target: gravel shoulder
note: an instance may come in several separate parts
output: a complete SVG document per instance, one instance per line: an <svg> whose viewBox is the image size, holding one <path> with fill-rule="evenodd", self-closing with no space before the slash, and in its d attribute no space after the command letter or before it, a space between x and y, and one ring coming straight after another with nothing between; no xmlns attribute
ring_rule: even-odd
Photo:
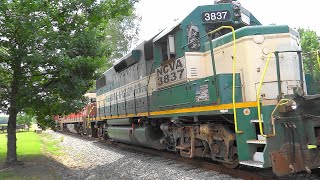
<svg viewBox="0 0 320 180"><path fill-rule="evenodd" d="M21 159L23 161L23 165L7 168L0 167L0 179L20 179L69 180L79 180L77 179L92 180L108 179L115 180L159 180L175 180L179 179L186 180L203 180L228 179L233 180L233 177L216 172L203 169L187 164L173 160L149 154L134 151L130 149L124 149L120 147L102 144L96 141L90 140L85 140L78 137L63 134L51 131L46 131L41 137L43 145L43 154ZM318 174L297 174L278 179L319 179Z"/></svg>
<svg viewBox="0 0 320 180"><path fill-rule="evenodd" d="M171 180L181 179L185 180L230 179L236 179L227 175L216 173L218 172L204 170L193 166L172 160L152 155L133 152L130 150L125 150L115 147L103 145L94 141L89 141L66 135L57 132L49 131L47 132L55 139L60 139L59 146L63 148L63 153L59 155L50 154L50 157L61 164L64 168L57 168L61 179L113 179L117 180L122 179L138 180L145 179L156 179Z"/></svg>

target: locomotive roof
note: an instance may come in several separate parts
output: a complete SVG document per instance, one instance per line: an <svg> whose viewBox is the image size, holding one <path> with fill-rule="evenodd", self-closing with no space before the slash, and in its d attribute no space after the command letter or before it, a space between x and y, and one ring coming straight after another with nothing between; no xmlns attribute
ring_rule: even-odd
<svg viewBox="0 0 320 180"><path fill-rule="evenodd" d="M163 37L169 33L181 24L186 18L192 14L197 13L198 9L202 7L209 6L218 6L221 4L216 4L212 5L208 5L198 6L190 12L189 12L186 14L185 14L172 22L157 35L153 40L153 42L155 42L159 40ZM226 4L228 4L227 2Z"/></svg>
<svg viewBox="0 0 320 180"><path fill-rule="evenodd" d="M176 20L178 21L175 21L172 23L167 27L163 29L160 33L160 34L157 35L153 40L153 42L155 42L162 38L162 37L166 35L176 28L182 21L180 20Z"/></svg>
<svg viewBox="0 0 320 180"><path fill-rule="evenodd" d="M153 42L155 42L159 40L171 32L176 28L183 24L188 23L190 23L191 20L193 20L197 21L199 17L198 14L200 14L207 11L211 11L213 10L217 11L223 9L228 9L228 6L235 4L233 3L217 3L219 4L214 4L208 5L198 6L194 9L192 11L171 23L158 34L153 40ZM246 9L238 3L241 9L241 12L249 17L250 17L251 23L253 23L249 25L261 25L261 23Z"/></svg>

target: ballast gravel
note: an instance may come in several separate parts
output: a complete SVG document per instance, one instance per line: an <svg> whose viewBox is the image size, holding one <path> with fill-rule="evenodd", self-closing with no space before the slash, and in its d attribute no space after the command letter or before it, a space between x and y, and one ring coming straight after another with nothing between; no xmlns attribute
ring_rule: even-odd
<svg viewBox="0 0 320 180"><path fill-rule="evenodd" d="M174 180L180 179L183 180L196 180L235 179L233 177L215 172L202 169L180 162L157 156L135 152L101 144L95 141L84 140L79 138L51 131L47 131L55 139L59 139L59 146L61 146L63 151L61 155L51 156L61 165L58 167L54 167L57 169L61 179L66 179L71 180L75 179L96 180L104 179L119 180L149 180L147 179Z"/></svg>

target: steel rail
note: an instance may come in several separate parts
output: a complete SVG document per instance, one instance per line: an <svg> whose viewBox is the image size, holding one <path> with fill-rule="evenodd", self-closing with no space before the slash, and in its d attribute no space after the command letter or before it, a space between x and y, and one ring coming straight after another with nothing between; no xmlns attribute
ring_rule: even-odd
<svg viewBox="0 0 320 180"><path fill-rule="evenodd" d="M269 176L270 175L266 175L254 173L254 172L256 172L251 170L255 168L250 168L250 170L235 169L231 169L226 167L222 165L217 164L213 162L209 162L204 160L204 159L193 158L193 159L183 157L178 155L171 152L147 148L139 146L130 145L122 143L112 141L108 140L100 140L96 138L92 137L84 136L80 136L73 133L66 132L62 132L62 134L70 135L77 138L90 140L95 141L102 145L112 146L118 148L119 148L125 151L131 150L137 153L144 153L153 155L163 157L167 159L173 160L191 165L200 168L217 172L229 175L233 177L240 178L246 180L272 180L277 179L274 174ZM267 174L273 174L271 172Z"/></svg>

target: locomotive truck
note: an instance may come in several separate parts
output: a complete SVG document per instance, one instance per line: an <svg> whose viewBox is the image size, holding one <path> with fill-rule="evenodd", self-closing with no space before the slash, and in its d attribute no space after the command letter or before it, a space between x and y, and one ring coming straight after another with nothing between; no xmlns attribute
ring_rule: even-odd
<svg viewBox="0 0 320 180"><path fill-rule="evenodd" d="M87 109L87 113L81 119L70 122L62 118L61 124L81 124L88 129L92 136L97 136L98 129L102 129L104 136L115 141L158 149L178 152L182 156L190 158L199 157L210 158L230 168L236 168L239 164L261 168L271 168L276 175L281 176L302 171L309 171L320 166L320 95L313 91L315 85L304 71L300 39L298 32L286 25L263 25L247 10L236 1L224 0L211 5L196 7L188 16L162 31L149 40L142 43L121 59L111 68L106 71L96 82L96 106Z"/></svg>

